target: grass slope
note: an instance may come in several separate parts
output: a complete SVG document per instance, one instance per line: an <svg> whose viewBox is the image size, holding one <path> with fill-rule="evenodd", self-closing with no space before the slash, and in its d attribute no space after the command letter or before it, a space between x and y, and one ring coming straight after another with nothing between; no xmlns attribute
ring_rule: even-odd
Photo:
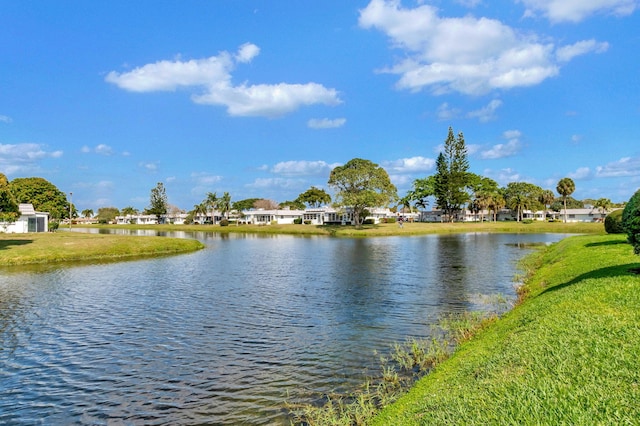
<svg viewBox="0 0 640 426"><path fill-rule="evenodd" d="M640 276L628 271L640 267L640 261L622 236L580 236L566 239L528 258L526 264L533 272L527 283L528 299L500 320L460 347L452 357L419 382L409 393L382 411L372 424L385 425L459 424L464 425L509 424L637 424L640 417L640 285Z"/></svg>
<svg viewBox="0 0 640 426"><path fill-rule="evenodd" d="M203 244L196 240L159 237L146 237L58 232L58 233L0 234L0 265L4 266L43 263L98 260L111 260L124 258L163 255L193 251L203 248Z"/></svg>

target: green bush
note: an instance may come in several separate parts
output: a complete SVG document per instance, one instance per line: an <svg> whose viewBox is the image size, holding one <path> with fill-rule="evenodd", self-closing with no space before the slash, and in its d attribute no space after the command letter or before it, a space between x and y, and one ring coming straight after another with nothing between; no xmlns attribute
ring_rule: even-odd
<svg viewBox="0 0 640 426"><path fill-rule="evenodd" d="M375 220L373 219L365 219L363 223L363 224L368 225L374 224L375 222Z"/></svg>
<svg viewBox="0 0 640 426"><path fill-rule="evenodd" d="M295 224L302 224L302 218L295 218L293 222Z"/></svg>
<svg viewBox="0 0 640 426"><path fill-rule="evenodd" d="M622 220L623 228L627 235L629 242L633 245L635 254L640 254L640 190L638 190L630 199L623 211Z"/></svg>
<svg viewBox="0 0 640 426"><path fill-rule="evenodd" d="M533 223L533 219L523 219L522 222L524 224L531 224Z"/></svg>
<svg viewBox="0 0 640 426"><path fill-rule="evenodd" d="M220 220L219 225L222 226L228 226L229 224L229 223L228 219L224 218L225 219Z"/></svg>
<svg viewBox="0 0 640 426"><path fill-rule="evenodd" d="M613 211L606 216L604 220L604 224L605 230L608 234L621 234L625 233L622 223L622 219L623 211L622 209L618 209Z"/></svg>
<svg viewBox="0 0 640 426"><path fill-rule="evenodd" d="M54 232L59 229L59 225L60 225L58 221L50 221L48 224L48 229L50 232Z"/></svg>
<svg viewBox="0 0 640 426"><path fill-rule="evenodd" d="M311 224L311 220L306 220L305 219L304 224L307 225Z"/></svg>

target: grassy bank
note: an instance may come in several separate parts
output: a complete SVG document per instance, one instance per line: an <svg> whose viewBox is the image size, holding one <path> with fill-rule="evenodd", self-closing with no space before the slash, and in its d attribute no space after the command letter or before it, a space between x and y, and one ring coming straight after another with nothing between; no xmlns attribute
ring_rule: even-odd
<svg viewBox="0 0 640 426"><path fill-rule="evenodd" d="M0 264L4 266L43 263L121 259L126 258L162 255L194 251L202 248L203 244L195 240L158 237L143 237L59 232L55 233L8 234L0 233Z"/></svg>
<svg viewBox="0 0 640 426"><path fill-rule="evenodd" d="M377 425L475 424L637 424L640 414L640 277L629 270L640 267L640 259L625 242L624 236L580 236L566 239L528 258L525 264L531 273L527 286L528 298L499 321L459 347L453 356L420 381L409 393L387 408L372 422Z"/></svg>
<svg viewBox="0 0 640 426"><path fill-rule="evenodd" d="M512 222L478 222L474 223L406 223L401 227L395 223L371 225L365 225L361 228L350 226L344 226L288 225L231 225L223 227L216 225L95 225L90 227L97 227L121 229L152 229L162 231L185 231L196 232L201 231L223 233L247 233L342 236L378 236L439 234L473 232L530 233L564 233L587 234L604 234L604 227L602 223L586 223L536 222L532 223Z"/></svg>

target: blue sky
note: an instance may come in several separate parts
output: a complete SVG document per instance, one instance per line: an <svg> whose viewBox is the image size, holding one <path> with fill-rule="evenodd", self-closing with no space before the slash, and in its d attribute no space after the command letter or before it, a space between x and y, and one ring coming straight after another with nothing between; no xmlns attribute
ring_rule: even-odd
<svg viewBox="0 0 640 426"><path fill-rule="evenodd" d="M165 184L170 204L189 210L210 192L229 192L234 200L257 197L281 201L293 199L313 185L324 189L331 169L356 157L368 159L384 167L403 196L416 178L434 174L434 161L450 127L465 135L472 172L492 178L503 186L512 181L526 181L554 191L559 179L569 176L576 182L575 199L608 197L615 202L626 201L640 186L640 24L639 0L596 0L322 1L76 1L6 0L0 8L0 171L10 178L36 176L46 178L66 193L73 192L73 201L79 210L110 206L147 208L150 191L159 181Z"/></svg>

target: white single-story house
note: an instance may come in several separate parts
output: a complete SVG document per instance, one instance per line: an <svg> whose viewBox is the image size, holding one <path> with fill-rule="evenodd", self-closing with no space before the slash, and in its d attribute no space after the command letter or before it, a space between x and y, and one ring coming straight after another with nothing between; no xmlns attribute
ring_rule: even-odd
<svg viewBox="0 0 640 426"><path fill-rule="evenodd" d="M27 203L19 204L19 209L20 215L16 221L12 223L0 223L0 232L13 233L48 232L49 213L45 212L36 212L32 204Z"/></svg>
<svg viewBox="0 0 640 426"><path fill-rule="evenodd" d="M115 221L116 224L132 224L143 225L158 224L158 219L156 215L148 215L139 214L135 215L116 216ZM187 217L187 213L178 213L176 214L168 214L162 215L160 219L160 223L169 224L184 224Z"/></svg>

